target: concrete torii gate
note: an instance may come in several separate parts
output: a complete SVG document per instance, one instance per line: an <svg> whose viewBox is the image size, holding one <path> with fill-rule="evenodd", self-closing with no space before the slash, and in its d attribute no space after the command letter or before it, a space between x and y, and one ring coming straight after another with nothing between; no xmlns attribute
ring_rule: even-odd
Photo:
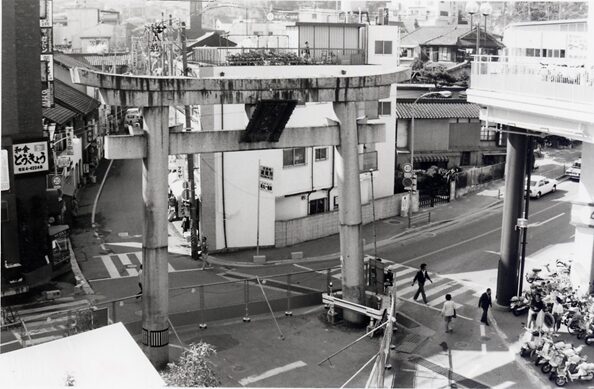
<svg viewBox="0 0 594 389"><path fill-rule="evenodd" d="M193 153L271 149L311 146L336 146L338 151L337 173L339 192L340 249L343 261L342 274L343 297L349 301L364 304L365 292L361 235L362 220L358 154L358 144L382 142L385 136L383 123L357 122L358 102L373 101L389 97L391 85L401 81L406 77L406 71L369 66L362 75L276 79L157 77L115 75L78 68L72 69L72 78L75 83L98 87L107 105L143 107L144 131L143 135L108 136L105 140L105 158L110 159L143 159L142 188L144 207L143 241L142 245L144 276L142 339L146 354L156 367L163 367L168 361L168 260L167 195L168 155ZM169 106L224 104L244 104L249 117L256 103L261 100L291 100L299 102L332 102L340 124L323 127L285 129L277 142L241 142L242 131L169 132ZM360 323L363 317L355 313L346 311L344 317L349 323Z"/></svg>

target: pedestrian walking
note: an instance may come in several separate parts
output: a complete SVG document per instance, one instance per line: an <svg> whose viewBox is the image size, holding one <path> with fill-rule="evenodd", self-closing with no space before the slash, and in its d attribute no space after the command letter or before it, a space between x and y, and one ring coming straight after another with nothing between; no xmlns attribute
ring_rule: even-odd
<svg viewBox="0 0 594 389"><path fill-rule="evenodd" d="M482 317L481 318L481 322L488 326L490 325L488 321L488 311L489 307L492 307L491 293L491 289L489 288L488 288L485 293L482 294L479 300L478 307L483 309Z"/></svg>
<svg viewBox="0 0 594 389"><path fill-rule="evenodd" d="M141 297L143 293L143 268L142 263L139 268L138 275L138 279L139 291L136 297L137 299Z"/></svg>
<svg viewBox="0 0 594 389"><path fill-rule="evenodd" d="M446 300L443 306L441 313L444 319L445 323L445 332L447 333L453 331L451 324L452 320L457 317L456 315L455 304L452 300L451 294L446 294L445 298Z"/></svg>
<svg viewBox="0 0 594 389"><path fill-rule="evenodd" d="M207 240L206 236L203 236L201 241L200 244L200 257L203 263L202 270L206 269L208 266L208 247Z"/></svg>
<svg viewBox="0 0 594 389"><path fill-rule="evenodd" d="M561 322L564 313L564 309L561 298L556 296L556 300L553 305L552 309L552 313L554 320L554 333L558 332L560 328Z"/></svg>
<svg viewBox="0 0 594 389"><path fill-rule="evenodd" d="M434 282L430 278L428 273L426 269L427 265L424 263L420 265L420 270L416 274L413 280L412 286L414 286L415 282L418 282L418 288L413 298L416 301L419 295L421 295L425 304L427 304L427 300L424 288L425 283L428 279L432 283Z"/></svg>

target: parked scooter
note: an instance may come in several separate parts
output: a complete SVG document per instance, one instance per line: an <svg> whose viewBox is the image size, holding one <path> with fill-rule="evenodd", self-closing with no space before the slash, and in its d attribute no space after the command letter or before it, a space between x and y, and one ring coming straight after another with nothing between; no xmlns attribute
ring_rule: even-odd
<svg viewBox="0 0 594 389"><path fill-rule="evenodd" d="M515 296L511 298L510 303L510 308L514 316L519 316L527 312L530 307L530 302L529 298L525 295L521 295L523 296Z"/></svg>
<svg viewBox="0 0 594 389"><path fill-rule="evenodd" d="M582 362L577 367L577 371L572 374L568 366L561 368L555 378L555 384L560 387L563 387L567 382L580 381L591 381L594 377L594 363L590 363Z"/></svg>
<svg viewBox="0 0 594 389"><path fill-rule="evenodd" d="M527 358L533 356L535 352L543 347L545 341L544 339L545 337L541 335L539 331L532 331L528 330L524 337L524 342L520 349L520 356Z"/></svg>
<svg viewBox="0 0 594 389"><path fill-rule="evenodd" d="M531 273L526 274L526 278L527 282L531 284L536 281L541 281L545 280L538 274L543 270L539 268L533 268Z"/></svg>

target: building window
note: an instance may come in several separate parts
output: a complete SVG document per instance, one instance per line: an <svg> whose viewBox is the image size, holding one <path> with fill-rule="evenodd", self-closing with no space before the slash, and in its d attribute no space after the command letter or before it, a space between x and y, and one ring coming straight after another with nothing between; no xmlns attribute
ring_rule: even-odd
<svg viewBox="0 0 594 389"><path fill-rule="evenodd" d="M450 52L448 47L439 47L439 55L440 61L450 61Z"/></svg>
<svg viewBox="0 0 594 389"><path fill-rule="evenodd" d="M461 166L465 166L470 165L470 152L461 152L460 164Z"/></svg>
<svg viewBox="0 0 594 389"><path fill-rule="evenodd" d="M378 115L387 115L387 116L391 115L391 102L389 101L380 101L378 104Z"/></svg>
<svg viewBox="0 0 594 389"><path fill-rule="evenodd" d="M375 41L375 54L392 54L392 41Z"/></svg>
<svg viewBox="0 0 594 389"><path fill-rule="evenodd" d="M316 148L315 151L315 161L323 161L327 160L327 148Z"/></svg>
<svg viewBox="0 0 594 389"><path fill-rule="evenodd" d="M496 131L493 129L486 126L481 126L480 135L480 140L483 141L495 141L496 139Z"/></svg>
<svg viewBox="0 0 594 389"><path fill-rule="evenodd" d="M449 12L447 11L440 11L440 16L447 16L445 17L449 16Z"/></svg>
<svg viewBox="0 0 594 389"><path fill-rule="evenodd" d="M526 49L526 56L529 57L533 57L534 55L534 49Z"/></svg>
<svg viewBox="0 0 594 389"><path fill-rule="evenodd" d="M339 207L339 203L338 196L334 196L333 201L333 208L334 210L338 210Z"/></svg>
<svg viewBox="0 0 594 389"><path fill-rule="evenodd" d="M287 149L283 150L283 167L292 166L305 165L305 147L297 148Z"/></svg>
<svg viewBox="0 0 594 389"><path fill-rule="evenodd" d="M317 20L317 14L313 13L312 16L312 20Z"/></svg>
<svg viewBox="0 0 594 389"><path fill-rule="evenodd" d="M322 199L310 200L309 203L309 215L323 213L327 211L327 205L328 203L327 198L320 198Z"/></svg>

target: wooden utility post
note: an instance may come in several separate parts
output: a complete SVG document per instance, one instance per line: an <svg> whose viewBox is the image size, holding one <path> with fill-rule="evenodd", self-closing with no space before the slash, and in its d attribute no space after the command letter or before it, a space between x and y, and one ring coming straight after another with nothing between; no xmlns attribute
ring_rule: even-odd
<svg viewBox="0 0 594 389"><path fill-rule="evenodd" d="M194 176L194 154L190 153L187 156L187 162L188 178L190 193L190 226L191 248L191 255L194 260L198 259L198 238L196 232L197 228L196 211L195 181ZM183 75L187 77L188 75L188 68L186 50L186 27L184 21L181 24L181 35L182 57ZM191 108L188 104L184 106L185 118L185 130L189 132L192 131L191 118Z"/></svg>

